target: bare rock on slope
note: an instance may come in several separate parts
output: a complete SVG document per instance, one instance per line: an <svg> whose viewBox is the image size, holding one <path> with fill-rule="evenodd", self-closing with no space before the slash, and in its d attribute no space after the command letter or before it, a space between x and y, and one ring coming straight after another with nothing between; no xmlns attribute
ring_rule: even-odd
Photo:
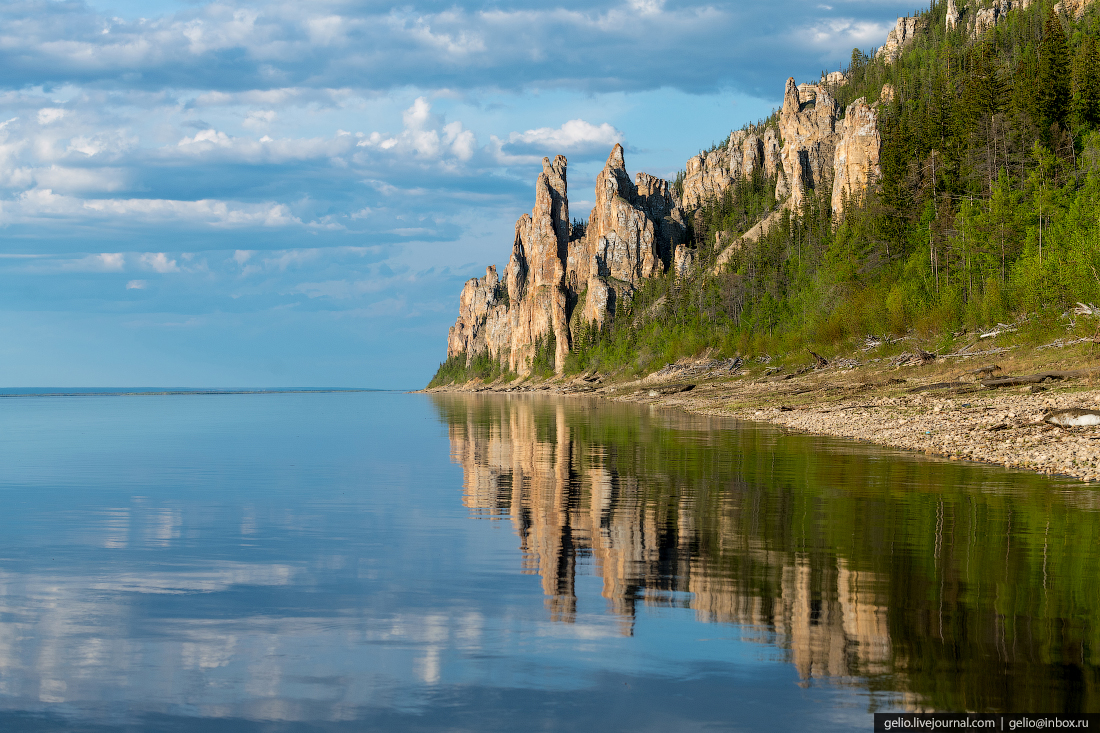
<svg viewBox="0 0 1100 733"><path fill-rule="evenodd" d="M781 153L786 182L790 189L791 205L797 208L811 192L832 178L835 148L839 138L836 128L838 106L828 91L819 87L813 87L813 100L803 101L799 88L792 77L787 80L783 105L779 119L779 128L784 142Z"/></svg>
<svg viewBox="0 0 1100 733"><path fill-rule="evenodd" d="M844 130L835 148L833 170L832 208L837 217L842 215L846 201L857 201L862 199L868 187L881 176L880 160L881 146L881 136L877 126L877 105L868 105L863 97L850 104L846 110Z"/></svg>
<svg viewBox="0 0 1100 733"><path fill-rule="evenodd" d="M618 298L627 297L647 279L665 271L684 236L683 216L666 181L641 172L633 183L626 172L622 146L616 145L597 179L595 203L584 235L572 233L569 213L566 159L561 156L543 161L543 170L536 180L534 209L517 220L510 259L502 281L491 266L484 277L468 280L460 298L459 315L448 336L448 358L466 354L467 363L484 352L518 374L529 374L539 345L553 344L554 369L561 373L572 342L571 322L589 321L602 325L613 315ZM583 306L573 319L574 311L583 299Z"/></svg>
<svg viewBox="0 0 1100 733"><path fill-rule="evenodd" d="M917 17L903 17L898 19L895 27L890 31L884 44L878 50L876 55L884 58L887 63L893 62L901 53L905 47L911 43L919 32L923 29L922 20Z"/></svg>

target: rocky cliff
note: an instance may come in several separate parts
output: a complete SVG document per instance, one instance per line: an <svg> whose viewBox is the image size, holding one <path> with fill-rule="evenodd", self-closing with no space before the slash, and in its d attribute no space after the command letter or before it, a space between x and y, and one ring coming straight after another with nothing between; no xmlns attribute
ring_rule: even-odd
<svg viewBox="0 0 1100 733"><path fill-rule="evenodd" d="M776 182L777 197L784 207L799 208L810 194L823 187L839 216L847 201L859 198L878 176L881 141L877 127L877 107L859 99L843 112L827 89L844 81L832 76L821 83L797 85L789 78L777 126L733 132L724 145L689 159L679 200L665 180L640 172L633 181L627 173L623 148L616 144L596 180L595 203L583 232L573 232L570 225L566 158L545 159L535 187L535 208L517 221L511 255L502 277L490 266L484 277L468 280L460 297L459 315L448 336L448 358L488 356L511 372L528 375L540 350L560 374L578 328L609 324L620 302L628 301L646 280L673 270L679 278L693 273L696 259L687 221L701 206L720 199L737 180L759 174ZM717 263L722 267L734 249L759 238L780 219L777 212L733 242L725 240Z"/></svg>
<svg viewBox="0 0 1100 733"><path fill-rule="evenodd" d="M484 277L468 280L460 297L459 316L448 337L448 359L465 353L468 360L484 353L516 373L528 373L539 346L552 347L554 368L560 372L572 341L570 320L605 324L614 312L617 300L628 298L646 279L667 271L675 248L686 234L681 212L665 181L641 172L633 183L627 174L622 147L616 144L596 181L595 204L583 235L574 235L570 227L566 158L545 159L535 186L535 208L517 221L511 256L502 280L491 266ZM579 306L579 318L572 319Z"/></svg>
<svg viewBox="0 0 1100 733"><path fill-rule="evenodd" d="M732 133L726 144L706 153L701 153L687 161L683 186L682 207L688 211L697 209L708 201L720 199L728 187L741 177L751 177L757 169L762 169L766 177L774 177L781 171L779 139L775 127L767 127L761 134L744 130Z"/></svg>

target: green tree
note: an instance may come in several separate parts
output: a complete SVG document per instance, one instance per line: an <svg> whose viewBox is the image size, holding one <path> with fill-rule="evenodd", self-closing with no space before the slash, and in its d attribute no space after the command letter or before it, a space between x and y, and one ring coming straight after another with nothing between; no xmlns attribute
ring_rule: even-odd
<svg viewBox="0 0 1100 733"><path fill-rule="evenodd" d="M1073 93L1071 115L1073 124L1078 127L1096 127L1100 121L1100 63L1095 38L1085 37L1079 47L1073 63Z"/></svg>
<svg viewBox="0 0 1100 733"><path fill-rule="evenodd" d="M1060 22L1052 8L1048 12L1039 49L1039 62L1036 94L1037 109L1041 130L1045 134L1054 123L1065 127L1069 112L1071 97L1071 87L1070 61L1067 41Z"/></svg>

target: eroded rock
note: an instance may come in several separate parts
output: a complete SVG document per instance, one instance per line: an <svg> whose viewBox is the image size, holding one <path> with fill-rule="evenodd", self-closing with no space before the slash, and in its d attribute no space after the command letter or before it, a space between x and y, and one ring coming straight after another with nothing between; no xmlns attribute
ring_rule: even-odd
<svg viewBox="0 0 1100 733"><path fill-rule="evenodd" d="M812 93L812 99L804 100L803 93L792 77L787 80L783 107L780 113L779 126L784 143L781 152L786 185L790 187L791 205L797 209L809 194L832 178L835 149L839 136L836 130L838 106L827 90L814 86L806 92L807 96Z"/></svg>
<svg viewBox="0 0 1100 733"><path fill-rule="evenodd" d="M583 236L574 236L570 225L566 159L562 156L543 160L543 170L536 180L534 209L517 220L511 255L502 281L491 266L484 277L468 280L460 297L460 313L448 336L448 358L465 353L468 361L486 351L503 365L520 374L529 374L538 344L553 341L555 370L561 373L572 342L571 322L593 322L602 326L613 316L617 301L639 288L644 280L664 272L672 262L675 248L684 241L684 218L666 181L641 172L633 183L626 172L622 146L616 145L597 179L594 206ZM579 319L571 317L583 297Z"/></svg>
<svg viewBox="0 0 1100 733"><path fill-rule="evenodd" d="M861 200L867 188L881 177L880 157L881 151L881 137L877 125L877 105L868 105L863 97L850 104L846 110L844 130L835 148L833 185L831 205L834 212L839 218L843 213L846 202Z"/></svg>
<svg viewBox="0 0 1100 733"><path fill-rule="evenodd" d="M922 20L917 17L903 17L898 19L894 29L890 31L884 44L878 50L875 56L882 56L888 64L893 62L901 53L905 47L911 43L922 28Z"/></svg>

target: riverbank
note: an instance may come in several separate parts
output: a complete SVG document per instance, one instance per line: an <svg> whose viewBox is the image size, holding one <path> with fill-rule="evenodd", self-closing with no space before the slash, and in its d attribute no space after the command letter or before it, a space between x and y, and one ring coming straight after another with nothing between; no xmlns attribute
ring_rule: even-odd
<svg viewBox="0 0 1100 733"><path fill-rule="evenodd" d="M615 400L676 407L693 412L775 424L786 429L858 440L960 460L972 460L1092 481L1100 480L1100 426L1063 427L1044 421L1054 411L1077 408L1091 410L1100 409L1100 347L1090 340L1026 348L993 346L938 356L919 350L888 356L870 357L859 354L829 362L808 354L807 365L774 365L767 361L713 360L703 358L678 362L637 380L617 381L611 375L588 374L575 378L525 379L434 388L430 391L489 392L539 392L559 394L591 394Z"/></svg>

